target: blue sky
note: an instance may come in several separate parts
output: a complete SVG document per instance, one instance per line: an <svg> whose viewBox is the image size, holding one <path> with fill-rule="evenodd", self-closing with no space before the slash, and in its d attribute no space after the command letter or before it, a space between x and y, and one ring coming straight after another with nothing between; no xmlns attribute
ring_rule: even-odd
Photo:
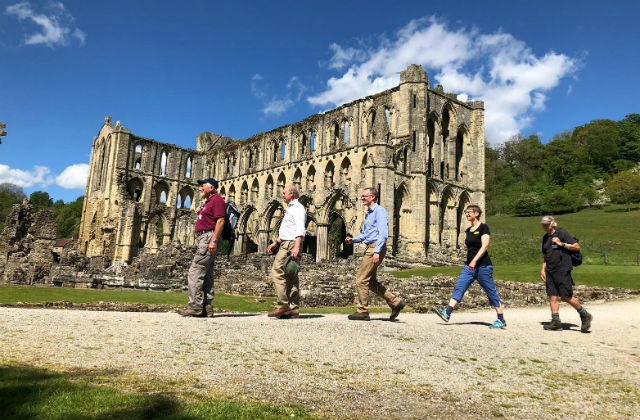
<svg viewBox="0 0 640 420"><path fill-rule="evenodd" d="M472 1L434 2L429 0L363 1L277 1L113 0L106 2L85 0L43 1L0 0L0 121L8 124L0 148L0 183L10 182L21 186L27 194L37 190L47 191L54 200L72 201L83 194L92 142L107 115L140 136L195 149L195 137L204 130L240 139L287 124L396 85L401 71L414 62L423 65L433 86L442 84L446 92L459 94L464 100L485 100L486 139L495 146L515 134L539 134L545 142L557 134L596 119L620 119L639 110L640 2L636 0L598 1Z"/></svg>

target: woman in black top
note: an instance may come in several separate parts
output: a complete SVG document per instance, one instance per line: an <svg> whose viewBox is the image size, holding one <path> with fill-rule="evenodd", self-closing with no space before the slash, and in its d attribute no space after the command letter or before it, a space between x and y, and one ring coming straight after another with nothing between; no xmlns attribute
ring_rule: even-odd
<svg viewBox="0 0 640 420"><path fill-rule="evenodd" d="M455 307L461 300L473 281L477 280L484 290L491 305L495 308L498 319L489 328L506 328L506 322L503 314L504 308L497 291L493 277L493 266L488 251L490 240L490 231L488 225L480 222L481 210L478 205L469 205L465 210L466 217L471 225L465 232L466 236L465 243L467 247L467 258L450 299L449 304L446 308L440 308L436 306L432 308L445 322L449 321L451 314Z"/></svg>

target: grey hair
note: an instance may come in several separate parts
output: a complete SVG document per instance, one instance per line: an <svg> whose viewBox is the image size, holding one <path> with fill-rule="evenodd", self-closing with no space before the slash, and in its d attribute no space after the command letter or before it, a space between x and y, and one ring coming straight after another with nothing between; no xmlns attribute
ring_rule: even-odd
<svg viewBox="0 0 640 420"><path fill-rule="evenodd" d="M548 224L552 227L556 227L557 225L555 218L553 216L547 215L548 216L544 216L541 220L541 224Z"/></svg>

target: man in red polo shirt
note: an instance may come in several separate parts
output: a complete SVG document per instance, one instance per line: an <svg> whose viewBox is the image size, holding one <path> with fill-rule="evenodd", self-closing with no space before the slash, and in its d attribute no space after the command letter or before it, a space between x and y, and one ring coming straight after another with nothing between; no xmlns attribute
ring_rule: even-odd
<svg viewBox="0 0 640 420"><path fill-rule="evenodd" d="M212 178L198 180L200 194L203 204L196 209L197 217L195 225L195 232L197 248L188 272L188 282L189 300L186 310L182 311L182 316L192 316L196 317L213 316L214 281L213 279L215 259L224 225L225 207L225 201L218 193L218 181Z"/></svg>

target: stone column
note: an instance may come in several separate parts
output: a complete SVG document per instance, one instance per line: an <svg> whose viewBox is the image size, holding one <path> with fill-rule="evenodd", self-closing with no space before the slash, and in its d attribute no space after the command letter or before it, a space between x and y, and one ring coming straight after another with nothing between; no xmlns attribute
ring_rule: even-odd
<svg viewBox="0 0 640 420"><path fill-rule="evenodd" d="M316 261L324 261L328 260L329 256L329 247L328 238L329 224L317 224L317 238Z"/></svg>

